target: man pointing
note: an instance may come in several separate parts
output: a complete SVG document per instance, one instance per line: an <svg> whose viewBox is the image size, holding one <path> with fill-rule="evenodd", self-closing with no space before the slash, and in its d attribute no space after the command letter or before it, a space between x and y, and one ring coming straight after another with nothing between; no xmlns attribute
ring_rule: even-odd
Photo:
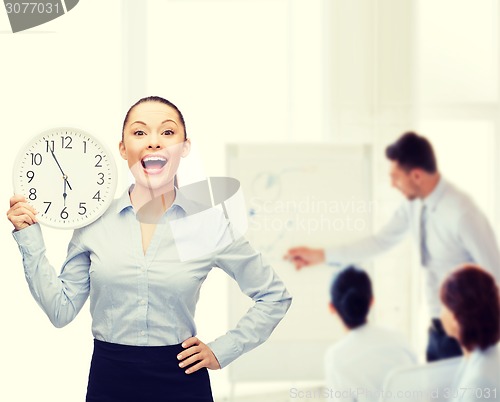
<svg viewBox="0 0 500 402"><path fill-rule="evenodd" d="M329 249L314 249L306 247L298 247L288 250L285 258L291 261L297 269L323 263L342 266L367 260L390 249L410 233L420 252L421 264L425 271L426 279L426 296L430 313L432 318L427 349L427 360L432 361L460 355L462 351L455 339L447 337L442 327L440 318L439 286L448 273L457 266L463 263L476 263L492 273L498 281L500 277L500 255L494 232L485 216L468 195L458 189L441 176L437 168L436 160L432 146L427 139L412 132L408 132L402 135L397 141L386 148L386 155L390 162L390 174L393 187L397 188L406 198L390 220L378 233L348 245Z"/></svg>

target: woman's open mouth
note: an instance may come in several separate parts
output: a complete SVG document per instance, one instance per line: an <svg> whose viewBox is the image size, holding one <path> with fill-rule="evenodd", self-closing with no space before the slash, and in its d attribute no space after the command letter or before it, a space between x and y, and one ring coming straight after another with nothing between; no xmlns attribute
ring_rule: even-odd
<svg viewBox="0 0 500 402"><path fill-rule="evenodd" d="M161 173L163 169L167 163L167 159L160 155L147 155L140 161L143 167L146 174L151 175L157 174Z"/></svg>

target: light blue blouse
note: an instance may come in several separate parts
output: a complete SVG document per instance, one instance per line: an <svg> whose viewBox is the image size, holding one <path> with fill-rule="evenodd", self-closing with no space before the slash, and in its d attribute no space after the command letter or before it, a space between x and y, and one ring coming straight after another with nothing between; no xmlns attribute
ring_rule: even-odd
<svg viewBox="0 0 500 402"><path fill-rule="evenodd" d="M242 291L256 302L234 328L208 344L222 367L266 340L291 305L291 297L280 279L259 253L255 251L243 237L235 238L231 225L222 212L214 208L209 211L209 218L200 221L186 220L189 224L176 231L175 225L196 212L196 205L177 191L175 202L163 215L145 255L142 248L140 225L127 190L120 198L115 200L103 216L88 226L75 230L59 276L45 256L45 247L40 226L36 224L12 233L22 253L25 275L32 295L56 327L61 327L72 321L81 309L90 295L90 310L92 317L92 332L95 339L119 344L153 346L178 344L197 333L194 316L201 286L213 267L219 267L237 282ZM191 259L179 256L179 252L187 243L193 249L199 244L204 253L198 253Z"/></svg>

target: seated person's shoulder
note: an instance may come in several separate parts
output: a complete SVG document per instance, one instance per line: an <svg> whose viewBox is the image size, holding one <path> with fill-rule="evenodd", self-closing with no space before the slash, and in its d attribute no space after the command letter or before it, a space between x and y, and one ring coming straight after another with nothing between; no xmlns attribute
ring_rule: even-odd
<svg viewBox="0 0 500 402"><path fill-rule="evenodd" d="M498 346L494 346L482 352L474 352L466 366L466 371L465 375L462 379L462 386L473 389L482 388L498 388L500 385L500 356Z"/></svg>
<svg viewBox="0 0 500 402"><path fill-rule="evenodd" d="M328 347L325 354L325 360L334 361L338 362L348 356L347 348L348 350L349 345L348 341L345 337L340 339L336 342Z"/></svg>

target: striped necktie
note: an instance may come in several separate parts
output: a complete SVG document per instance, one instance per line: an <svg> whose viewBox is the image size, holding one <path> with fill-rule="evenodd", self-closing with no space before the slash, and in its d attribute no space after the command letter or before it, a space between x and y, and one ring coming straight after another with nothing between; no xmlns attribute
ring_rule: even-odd
<svg viewBox="0 0 500 402"><path fill-rule="evenodd" d="M420 219L420 243L421 265L426 267L429 260L429 255L426 240L426 236L427 210L427 206L424 204L422 204Z"/></svg>

